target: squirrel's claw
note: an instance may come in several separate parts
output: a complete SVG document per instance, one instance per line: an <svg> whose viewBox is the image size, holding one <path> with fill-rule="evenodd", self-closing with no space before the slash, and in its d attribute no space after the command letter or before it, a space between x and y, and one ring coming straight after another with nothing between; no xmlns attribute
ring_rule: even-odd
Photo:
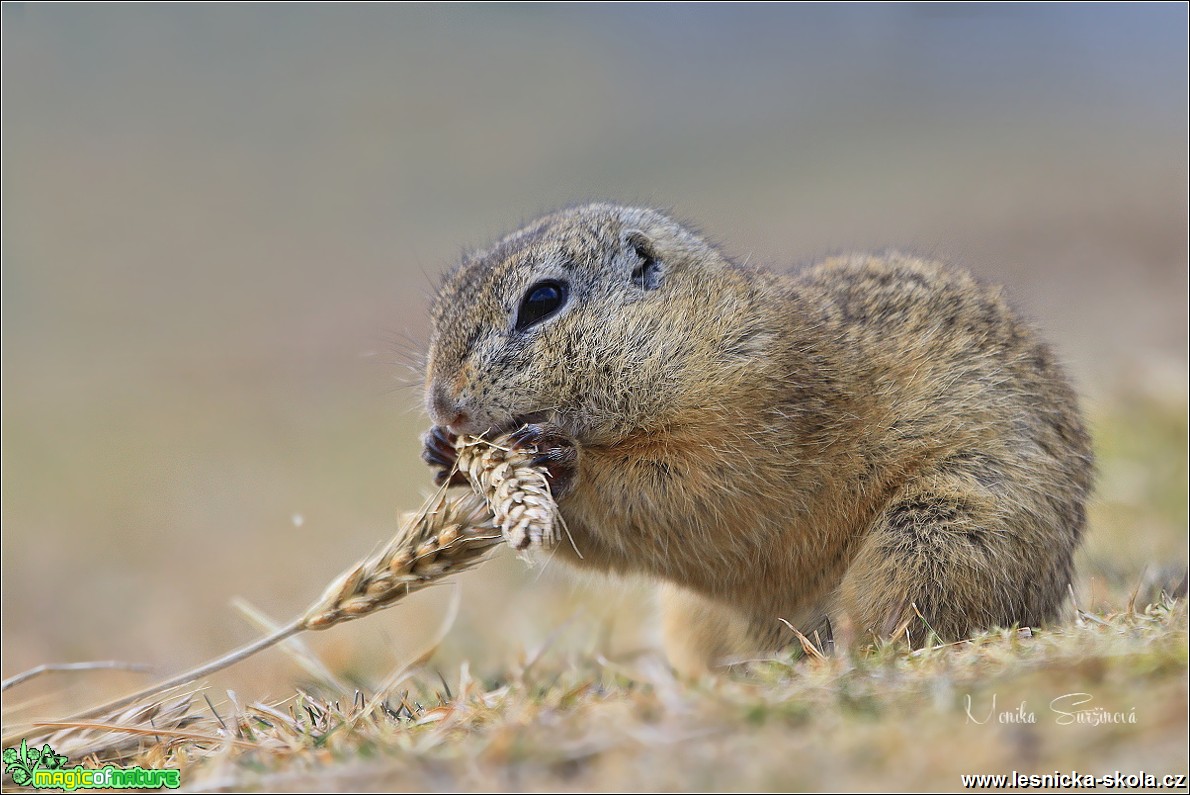
<svg viewBox="0 0 1190 795"><path fill-rule="evenodd" d="M573 486L577 472L578 450L572 438L557 426L550 424L531 423L523 426L509 436L508 442L515 449L531 449L534 455L530 463L535 466L544 467L550 482L550 489L555 498L563 497Z"/></svg>
<svg viewBox="0 0 1190 795"><path fill-rule="evenodd" d="M435 483L440 486L449 479L450 486L467 484L466 476L462 473L453 471L457 458L457 453L454 446L457 436L444 427L435 425L422 436L423 448L422 459L431 466L439 469L435 476Z"/></svg>
<svg viewBox="0 0 1190 795"><path fill-rule="evenodd" d="M457 437L443 426L435 425L422 436L423 448L422 457L424 461L432 466L445 467L453 467L457 457L454 445Z"/></svg>

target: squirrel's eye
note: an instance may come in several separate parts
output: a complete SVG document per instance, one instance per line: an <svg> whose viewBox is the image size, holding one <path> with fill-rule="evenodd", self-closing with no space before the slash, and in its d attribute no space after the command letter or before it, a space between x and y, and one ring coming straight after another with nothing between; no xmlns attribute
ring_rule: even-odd
<svg viewBox="0 0 1190 795"><path fill-rule="evenodd" d="M527 290L518 310L515 326L517 331L521 331L550 317L565 305L568 295L568 289L565 283L553 280L546 280L534 284Z"/></svg>

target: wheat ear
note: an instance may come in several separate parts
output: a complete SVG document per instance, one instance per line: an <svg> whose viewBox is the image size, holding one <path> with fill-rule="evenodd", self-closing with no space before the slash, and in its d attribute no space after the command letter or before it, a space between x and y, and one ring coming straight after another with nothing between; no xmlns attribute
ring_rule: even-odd
<svg viewBox="0 0 1190 795"><path fill-rule="evenodd" d="M546 546L557 540L560 521L543 469L532 466L533 451L512 447L503 439L493 442L473 437L459 439L457 469L465 473L473 488L461 496L450 496L442 489L417 512L407 515L398 533L387 545L337 578L303 616L263 638L156 685L64 719L71 722L102 715L219 671L302 631L324 629L346 620L362 617L389 606L405 596L482 562L503 539L521 551L532 545Z"/></svg>

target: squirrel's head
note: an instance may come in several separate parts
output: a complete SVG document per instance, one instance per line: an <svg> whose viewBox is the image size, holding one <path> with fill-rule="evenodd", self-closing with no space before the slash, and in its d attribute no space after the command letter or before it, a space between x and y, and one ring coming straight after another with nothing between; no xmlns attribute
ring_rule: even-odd
<svg viewBox="0 0 1190 795"><path fill-rule="evenodd" d="M433 327L426 378L426 404L433 421L463 435L511 429L527 421L550 421L586 441L611 438L665 421L691 383L713 379L709 359L733 358L732 339L738 336L745 302L743 274L696 234L656 211L599 204L565 210L542 218L485 249L466 257L447 277L433 304Z"/></svg>

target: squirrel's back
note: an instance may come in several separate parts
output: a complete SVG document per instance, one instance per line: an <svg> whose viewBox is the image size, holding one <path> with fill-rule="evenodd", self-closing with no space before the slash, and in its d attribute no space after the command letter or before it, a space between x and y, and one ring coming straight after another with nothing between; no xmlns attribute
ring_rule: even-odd
<svg viewBox="0 0 1190 795"><path fill-rule="evenodd" d="M1050 474L1062 481L1045 485L1052 490L1077 492L1079 505L1092 483L1090 440L1082 421L1076 394L1049 346L1004 300L1000 289L981 285L965 271L900 253L831 258L792 276L803 305L815 306L824 333L838 348L840 365L849 369L848 380L858 390L872 395L870 423L876 423L885 448L900 449L902 455L920 454L930 449L971 453L974 448L994 448L1003 459L1037 464L1037 478ZM1069 525L1082 528L1081 518L1069 517Z"/></svg>
<svg viewBox="0 0 1190 795"><path fill-rule="evenodd" d="M1093 456L1075 392L1049 346L1004 301L1000 289L983 286L962 270L898 254L835 257L793 276L800 303L816 306L824 333L838 344L843 381L868 397L863 406L865 429L857 451L873 468L901 484L880 511L878 541L861 548L839 593L855 612L876 616L872 597L906 578L949 583L946 589L918 589L913 606L932 615L930 628L945 637L961 636L977 626L1041 623L1054 618L1072 579L1072 557L1085 525L1085 505L1093 481ZM938 601L947 599L968 609L948 609ZM899 570L892 574L888 561L896 560Z"/></svg>

